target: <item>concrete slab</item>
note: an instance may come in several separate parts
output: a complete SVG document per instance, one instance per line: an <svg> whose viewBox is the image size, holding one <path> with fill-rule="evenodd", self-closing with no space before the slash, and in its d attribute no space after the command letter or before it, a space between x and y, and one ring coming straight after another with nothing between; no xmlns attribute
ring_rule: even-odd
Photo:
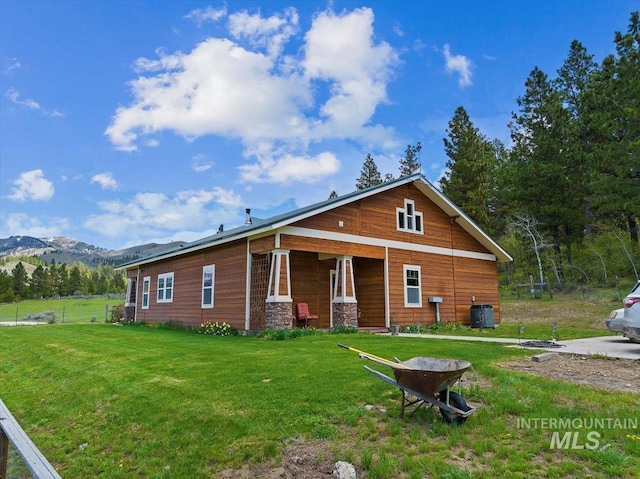
<svg viewBox="0 0 640 479"><path fill-rule="evenodd" d="M3 321L5 322L0 322L0 327L5 326L30 326L42 324L48 324L44 322L30 321Z"/></svg>
<svg viewBox="0 0 640 479"><path fill-rule="evenodd" d="M550 353L545 353L533 356L532 359L535 362L542 362L550 360L554 358L557 354L556 352L552 353L548 352Z"/></svg>
<svg viewBox="0 0 640 479"><path fill-rule="evenodd" d="M599 337L569 340L556 342L562 347L546 348L531 348L532 351L539 350L544 350L556 353L569 354L592 355L600 355L613 358L640 360L640 344L630 342L628 339L621 336L605 336ZM419 337L429 339L440 339L502 343L519 348L519 344L529 340L520 340L512 338L492 338L486 337L464 336L421 334L400 333L399 336L404 337Z"/></svg>
<svg viewBox="0 0 640 479"><path fill-rule="evenodd" d="M614 358L640 360L640 344L632 342L628 339L621 336L607 336L600 337L577 339L557 342L564 347L558 348L550 348L545 350L568 354L599 355Z"/></svg>
<svg viewBox="0 0 640 479"><path fill-rule="evenodd" d="M396 336L405 337L417 337L429 339L440 339L457 340L472 341L489 342L511 344L517 344L526 340L521 340L510 338L500 338L468 336L445 335L423 334L401 333Z"/></svg>

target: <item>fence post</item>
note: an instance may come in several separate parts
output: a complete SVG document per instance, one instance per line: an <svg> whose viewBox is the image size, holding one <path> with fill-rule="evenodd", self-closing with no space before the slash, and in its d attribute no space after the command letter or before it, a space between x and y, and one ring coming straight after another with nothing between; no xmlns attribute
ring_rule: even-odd
<svg viewBox="0 0 640 479"><path fill-rule="evenodd" d="M8 452L9 440L7 436L0 427L0 478L7 478L6 470L7 472Z"/></svg>
<svg viewBox="0 0 640 479"><path fill-rule="evenodd" d="M105 324L108 320L108 304L109 303L105 304L105 322L104 320Z"/></svg>
<svg viewBox="0 0 640 479"><path fill-rule="evenodd" d="M41 479L61 479L60 475L39 450L20 426L1 399L0 400L0 447L2 451L2 457L0 465L5 470L0 470L3 478L6 477L6 466L8 451L8 444L10 440L14 446L15 450L20 456L34 478Z"/></svg>

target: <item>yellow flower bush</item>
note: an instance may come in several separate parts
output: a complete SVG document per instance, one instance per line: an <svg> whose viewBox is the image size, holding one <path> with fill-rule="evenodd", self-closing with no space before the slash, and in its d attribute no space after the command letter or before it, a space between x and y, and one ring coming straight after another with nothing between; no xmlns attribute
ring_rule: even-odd
<svg viewBox="0 0 640 479"><path fill-rule="evenodd" d="M216 321L216 322L207 321L200 324L199 334L215 335L220 336L227 336L231 335L231 327L228 323L224 322L220 323Z"/></svg>

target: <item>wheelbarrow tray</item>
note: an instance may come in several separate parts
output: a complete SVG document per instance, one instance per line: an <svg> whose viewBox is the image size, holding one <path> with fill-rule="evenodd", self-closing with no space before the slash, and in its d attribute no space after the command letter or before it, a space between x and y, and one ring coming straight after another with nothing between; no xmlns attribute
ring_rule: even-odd
<svg viewBox="0 0 640 479"><path fill-rule="evenodd" d="M409 406L419 403L428 403L448 412L453 413L462 418L465 418L474 413L477 408L471 407L467 410L462 410L448 403L448 398L446 401L442 401L433 395L429 395L416 391L405 385L401 384L392 378L384 374L365 365L364 368L372 374L382 380L398 388L403 392L402 403L401 416L404 416L404 409ZM408 401L407 396L413 396L418 399L412 401Z"/></svg>
<svg viewBox="0 0 640 479"><path fill-rule="evenodd" d="M401 415L404 416L404 407L419 404L428 403L437 407L444 411L454 414L463 420L477 409L464 405L469 409L462 410L449 402L449 390L461 377L467 369L471 367L471 363L467 361L427 357L417 357L404 361L392 362L369 356L365 353L359 356L392 367L395 379L365 365L364 368L378 378L400 389L403 393ZM414 400L408 400L407 395L418 398Z"/></svg>
<svg viewBox="0 0 640 479"><path fill-rule="evenodd" d="M442 391L447 389L457 382L464 372L471 367L471 363L463 360L456 360L428 357L416 357L406 361L397 363L403 366L395 367L391 364L395 378L398 384L424 395L433 396Z"/></svg>

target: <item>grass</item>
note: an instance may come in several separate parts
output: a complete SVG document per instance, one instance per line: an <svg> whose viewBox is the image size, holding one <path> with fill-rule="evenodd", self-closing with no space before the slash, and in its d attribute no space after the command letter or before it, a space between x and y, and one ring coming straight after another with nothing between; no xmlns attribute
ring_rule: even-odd
<svg viewBox="0 0 640 479"><path fill-rule="evenodd" d="M367 478L423 477L478 478L509 477L631 477L640 467L640 434L637 430L609 429L601 431L599 450L550 450L551 430L516 428L518 418L544 417L561 418L627 418L636 414L640 395L619 393L548 380L497 368L494 363L531 353L491 344L376 336L369 334L320 334L279 341L243 336L215 337L159 328L94 324L0 329L0 389L4 403L63 477L149 478L176 477L194 478L215 476L218 471L248 464L277 463L287 445L300 438L325 444L333 460L350 460L365 472ZM336 346L339 342L384 357L434 356L467 359L474 364L468 375L483 381L465 383L463 396L481 407L463 426L445 425L435 410L422 408L411 418L399 419L400 392L365 372L357 355Z"/></svg>
<svg viewBox="0 0 640 479"><path fill-rule="evenodd" d="M443 322L441 326L420 327L421 332L435 334L511 338L550 340L555 339L563 340L613 335L605 327L605 320L613 309L622 308L622 300L614 289L595 289L586 294L580 292L565 294L555 294L552 300L547 294L536 300L524 295L520 299L510 292L503 293L500 304L501 322L496 328L474 328ZM412 332L416 332L417 325L411 325Z"/></svg>
<svg viewBox="0 0 640 479"><path fill-rule="evenodd" d="M0 303L0 321L21 321L32 315L47 311L55 312L57 323L89 323L94 318L99 322L104 322L106 318L111 318L111 307L124 304L124 299L106 296L94 297L32 300L25 300L18 303Z"/></svg>

